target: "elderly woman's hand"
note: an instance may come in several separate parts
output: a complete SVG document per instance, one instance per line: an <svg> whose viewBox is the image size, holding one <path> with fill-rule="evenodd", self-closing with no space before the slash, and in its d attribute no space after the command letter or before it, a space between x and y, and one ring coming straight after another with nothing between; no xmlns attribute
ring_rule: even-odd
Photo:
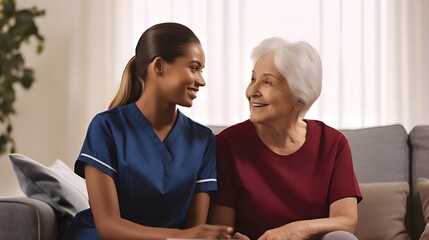
<svg viewBox="0 0 429 240"><path fill-rule="evenodd" d="M308 225L304 223L300 222L293 222L286 225L276 228L268 230L257 240L300 240L309 239L311 238L311 234Z"/></svg>

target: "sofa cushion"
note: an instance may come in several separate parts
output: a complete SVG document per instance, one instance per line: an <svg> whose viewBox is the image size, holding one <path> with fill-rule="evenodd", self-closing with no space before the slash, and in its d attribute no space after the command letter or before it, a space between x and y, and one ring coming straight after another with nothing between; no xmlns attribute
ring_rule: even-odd
<svg viewBox="0 0 429 240"><path fill-rule="evenodd" d="M23 196L17 197L0 197L0 239L27 240L59 240L59 227L55 217L55 213L52 207L41 201Z"/></svg>
<svg viewBox="0 0 429 240"><path fill-rule="evenodd" d="M429 179L425 178L418 178L417 183L418 190L420 195L421 202L421 206L424 218L424 221L426 225L424 231L421 236L419 240L429 240Z"/></svg>
<svg viewBox="0 0 429 240"><path fill-rule="evenodd" d="M410 238L406 232L405 221L405 217L407 206L407 198L409 194L409 186L408 182L386 182L384 183L361 183L359 184L363 199L358 205L358 215L359 213L358 223L356 227L355 234L359 240L405 240Z"/></svg>
<svg viewBox="0 0 429 240"><path fill-rule="evenodd" d="M55 161L51 166L47 167L28 157L20 154L10 154L9 157L18 180L21 189L27 197L37 199L47 203L54 209L58 217L71 219L78 212L89 207L88 198L86 190L86 186L84 180L74 173L65 163L60 160Z"/></svg>
<svg viewBox="0 0 429 240"><path fill-rule="evenodd" d="M359 183L388 182L409 181L409 171L403 171L409 168L409 158L408 137L407 133L402 125L391 125L385 126L367 128L350 130L340 130L349 141L352 153L354 166Z"/></svg>
<svg viewBox="0 0 429 240"><path fill-rule="evenodd" d="M422 204L420 200L420 196L418 192L418 188L417 183L419 178L425 178L429 179L429 126L415 126L411 131L409 135L409 139L411 148L411 170L412 174L411 176L412 182L413 216L413 226L415 234L414 238L418 239L420 235L425 228L425 223L421 207Z"/></svg>

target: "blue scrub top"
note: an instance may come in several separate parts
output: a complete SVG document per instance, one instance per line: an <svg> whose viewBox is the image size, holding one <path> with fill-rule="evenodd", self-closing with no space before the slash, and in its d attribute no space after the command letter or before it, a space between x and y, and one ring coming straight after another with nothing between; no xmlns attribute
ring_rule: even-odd
<svg viewBox="0 0 429 240"><path fill-rule="evenodd" d="M184 227L184 221L194 193L212 191L217 190L216 175L216 164L215 137L210 129L188 118L178 110L178 116L175 124L171 132L163 142L159 139L151 125L134 102L97 114L91 122L81 152L75 164L75 172L84 178L84 165L89 164L99 169L113 178L117 188L121 217L146 226L180 228ZM74 224L80 228L94 227L93 218L89 209L77 214Z"/></svg>

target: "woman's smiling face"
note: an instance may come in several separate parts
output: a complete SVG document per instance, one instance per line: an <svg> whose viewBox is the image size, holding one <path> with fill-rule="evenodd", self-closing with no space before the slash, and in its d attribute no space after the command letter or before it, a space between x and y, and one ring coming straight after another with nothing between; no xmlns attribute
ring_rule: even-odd
<svg viewBox="0 0 429 240"><path fill-rule="evenodd" d="M272 55L265 55L256 60L252 73L252 77L246 91L246 96L249 101L250 113L250 120L255 123L259 123L263 124L275 122L279 120L283 121L291 118L294 116L295 106L297 102L291 93L287 80L277 69L274 63L274 59Z"/></svg>
<svg viewBox="0 0 429 240"><path fill-rule="evenodd" d="M164 94L165 97L172 103L188 107L192 106L192 101L196 98L199 87L203 87L206 84L202 75L202 70L205 65L205 54L200 44L191 44L188 49L187 54L178 58L171 64L165 64L165 68L163 72L163 80L160 84L160 89Z"/></svg>

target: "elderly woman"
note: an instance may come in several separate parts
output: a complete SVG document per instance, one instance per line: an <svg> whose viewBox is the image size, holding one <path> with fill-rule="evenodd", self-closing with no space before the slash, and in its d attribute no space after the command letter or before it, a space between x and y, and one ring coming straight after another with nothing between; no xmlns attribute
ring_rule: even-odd
<svg viewBox="0 0 429 240"><path fill-rule="evenodd" d="M348 142L343 134L320 121L304 119L305 114L320 95L322 74L320 57L315 49L305 42L290 43L280 38L269 38L260 43L254 50L251 57L254 65L251 80L246 91L250 109L250 119L226 129L217 135L218 173L219 190L214 195L214 202L211 209L210 222L235 227L236 231L235 238L264 240L275 239L356 239L353 234L357 219L357 204L362 198L353 168L351 152Z"/></svg>

